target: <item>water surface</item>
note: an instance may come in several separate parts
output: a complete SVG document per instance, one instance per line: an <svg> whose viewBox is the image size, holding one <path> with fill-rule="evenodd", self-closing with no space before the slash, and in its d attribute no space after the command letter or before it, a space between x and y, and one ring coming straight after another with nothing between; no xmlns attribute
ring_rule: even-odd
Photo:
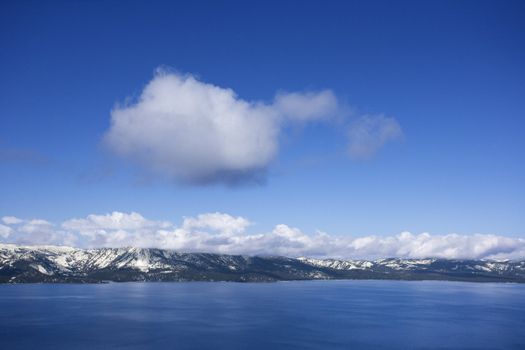
<svg viewBox="0 0 525 350"><path fill-rule="evenodd" d="M525 349L525 285L486 283L375 281L303 281L305 282L255 283L116 283L96 285L0 285L0 349L85 349L108 348L131 349L159 348L178 349L433 349Z"/></svg>

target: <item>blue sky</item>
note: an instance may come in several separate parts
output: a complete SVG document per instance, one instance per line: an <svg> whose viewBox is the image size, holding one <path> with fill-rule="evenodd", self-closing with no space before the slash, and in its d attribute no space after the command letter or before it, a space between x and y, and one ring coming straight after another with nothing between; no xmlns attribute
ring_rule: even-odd
<svg viewBox="0 0 525 350"><path fill-rule="evenodd" d="M196 1L186 5L159 1L59 2L4 1L0 6L0 214L26 218L42 218L54 222L115 211L136 212L154 220L173 220L208 212L221 212L249 218L258 230L269 230L280 222L310 232L320 230L339 235L392 235L402 231L463 234L488 233L525 238L525 115L525 3L518 1L448 1L272 2ZM214 182L203 185L154 176L126 157L121 157L102 141L110 129L111 112L128 101L136 101L159 67L181 74L191 74L203 83L234 90L239 99L271 104L277 92L332 92L344 112L329 122L318 121L281 127L278 151L264 167L263 183L232 186ZM348 155L348 129L352 121L364 115L392 117L401 127L403 135L387 142L372 155L358 160Z"/></svg>

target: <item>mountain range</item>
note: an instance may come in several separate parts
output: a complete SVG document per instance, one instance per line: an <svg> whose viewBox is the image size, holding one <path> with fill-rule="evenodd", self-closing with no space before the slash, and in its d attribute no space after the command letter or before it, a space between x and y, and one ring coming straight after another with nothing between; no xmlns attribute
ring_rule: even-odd
<svg viewBox="0 0 525 350"><path fill-rule="evenodd" d="M512 282L525 283L525 261L454 260L442 259L409 259L393 258L373 260L340 260L336 259L292 258L277 256L253 256L200 253L183 253L171 250L147 248L110 248L82 249L59 246L21 246L9 244L0 244L0 283L91 283L139 281L213 281L264 282L294 280L355 279L435 280L444 280L486 282Z"/></svg>

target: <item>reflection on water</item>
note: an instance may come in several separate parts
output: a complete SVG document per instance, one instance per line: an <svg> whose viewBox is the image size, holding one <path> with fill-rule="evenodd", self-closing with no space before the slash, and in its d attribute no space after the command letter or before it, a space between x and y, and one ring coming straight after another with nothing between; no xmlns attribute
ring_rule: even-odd
<svg viewBox="0 0 525 350"><path fill-rule="evenodd" d="M165 347L179 349L201 348L226 349L281 349L371 348L400 349L415 348L438 349L525 349L525 285L489 283L485 284L444 282L359 281L310 281L254 284L222 283L116 283L97 285L0 285L0 348L22 348L75 349L112 348L136 349Z"/></svg>

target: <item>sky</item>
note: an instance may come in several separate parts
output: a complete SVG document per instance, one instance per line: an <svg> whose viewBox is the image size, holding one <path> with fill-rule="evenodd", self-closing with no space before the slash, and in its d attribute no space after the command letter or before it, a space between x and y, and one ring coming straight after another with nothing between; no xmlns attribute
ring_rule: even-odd
<svg viewBox="0 0 525 350"><path fill-rule="evenodd" d="M525 4L521 1L251 1L195 1L185 4L166 1L2 1L0 9L0 241L28 244L115 245L151 245L181 249L295 255L379 256L384 255L473 257L525 255L525 114Z"/></svg>

